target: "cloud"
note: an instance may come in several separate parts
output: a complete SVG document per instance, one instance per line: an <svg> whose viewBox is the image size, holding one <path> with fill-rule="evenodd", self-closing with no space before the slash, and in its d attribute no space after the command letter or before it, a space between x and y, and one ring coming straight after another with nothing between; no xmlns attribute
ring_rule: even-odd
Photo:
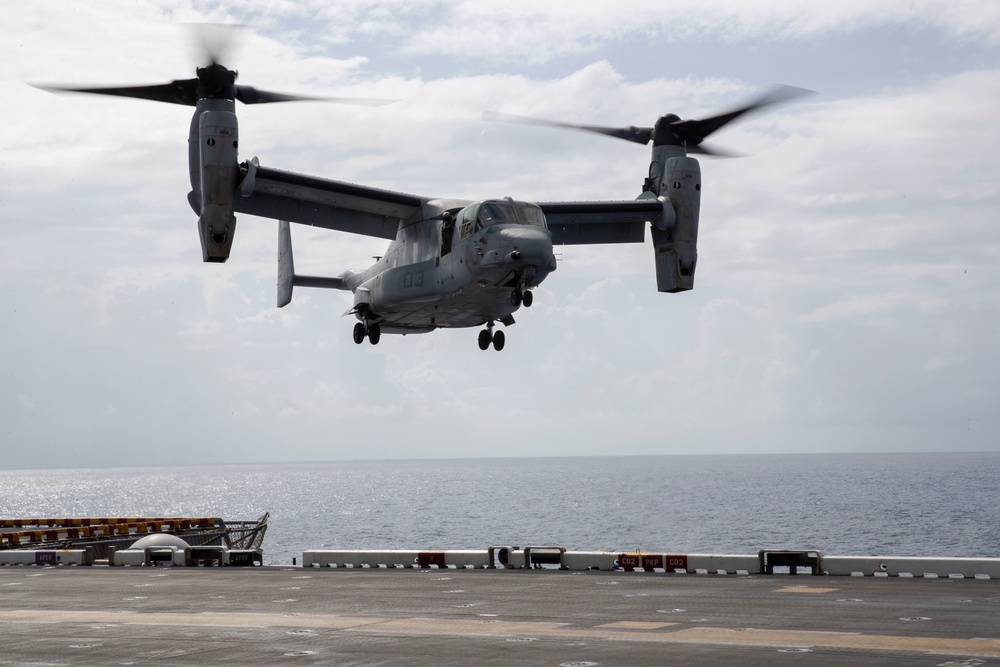
<svg viewBox="0 0 1000 667"><path fill-rule="evenodd" d="M1000 363L1000 231L995 222L997 208L995 107L1000 94L988 3L952 15L937 1L876 8L852 2L820 8L776 0L757 4L708 2L697 16L649 3L610 15L585 7L560 14L562 4L496 8L460 3L251 3L203 11L172 1L103 7L49 4L0 9L7 95L0 127L0 322L0 422L5 439L22 445L8 465L383 457L890 449L993 448ZM586 134L482 122L483 109L607 125L648 125L667 110L695 118L731 107L762 88L723 60L710 62L711 76L658 65L652 74L638 67L682 40L811 40L800 52L819 89L835 91L748 118L712 139L751 157L704 161L697 289L677 295L657 294L649 246L561 247L559 269L536 290L534 306L518 311L503 353L478 350L475 329L396 337L357 347L351 339L350 294L298 288L290 307L275 309L275 223L240 215L232 258L225 265L202 265L188 193L188 108L137 101L49 95L22 81L152 82L190 76L193 64L181 32L169 20L231 19L254 25L234 55L243 83L280 90L400 98L393 106L368 109L313 103L240 107L241 151L268 166L413 193L474 199L507 195L530 200L629 199L639 194L650 149ZM910 39L929 29L967 43L987 66L922 73L904 82L877 70L877 85L860 89L826 71L841 33L859 34L882 25ZM299 226L292 230L297 269L304 274L337 275L385 251L385 242ZM382 60L388 50L409 54L405 70ZM644 48L611 56L601 48L627 42ZM476 53L473 25L492 46ZM555 68L537 67L563 53L575 54ZM447 70L429 64L436 56L449 60ZM982 428L957 430L972 416ZM538 24L522 27L517 8ZM336 20L327 43L316 40Z"/></svg>
<svg viewBox="0 0 1000 667"><path fill-rule="evenodd" d="M381 62L388 58L392 68L421 68L421 59L447 59L454 64L480 62L510 69L562 59L599 56L609 49L632 49L638 44L658 45L788 41L797 43L873 30L886 34L939 32L955 44L979 43L994 46L1000 41L1000 11L991 0L966 0L959 9L948 0L894 1L875 4L854 0L822 5L783 0L763 0L751 3L728 0L705 0L695 11L679 1L633 0L616 6L610 19L608 6L558 0L542 3L515 0L492 6L466 0L395 0L278 2L257 0L206 8L169 0L132 5L127 12L117 5L118 19L106 16L105 9L53 2L5 8L5 22L16 37L7 47L28 53L38 34L56 37L48 48L53 58L34 58L40 80L59 81L75 67L113 77L126 66L136 74L156 72L151 81L200 59L200 50L169 23L186 22L237 23L254 28L231 45L234 56L260 73L295 51L296 68L261 76L268 84L301 77L313 84L343 83L343 79L357 76L370 57ZM139 45L174 43L172 48L122 50L115 63L104 59L100 44L120 44L126 35L134 35ZM65 20L52 21L52 13Z"/></svg>
<svg viewBox="0 0 1000 667"><path fill-rule="evenodd" d="M868 29L938 29L959 41L982 41L995 45L1000 39L1000 11L991 0L973 0L963 3L960 12L947 0L897 1L875 4L858 0L819 5L788 0L766 0L750 3L727 0L706 0L694 11L685 3L653 0L632 0L616 7L611 19L606 5L556 0L543 3L515 0L492 6L470 1L407 2L388 0L359 3L342 1L298 4L275 9L270 2L247 3L243 15L268 26L278 18L295 26L289 34L339 45L385 40L401 56L445 56L496 63L539 63L562 57L593 53L602 48L643 40L655 42L685 42L771 40L805 40Z"/></svg>

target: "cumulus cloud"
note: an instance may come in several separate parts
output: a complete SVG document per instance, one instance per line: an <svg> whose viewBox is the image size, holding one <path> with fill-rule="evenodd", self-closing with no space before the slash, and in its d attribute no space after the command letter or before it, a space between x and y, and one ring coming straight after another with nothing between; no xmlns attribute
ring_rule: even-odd
<svg viewBox="0 0 1000 667"><path fill-rule="evenodd" d="M634 0L615 6L612 13L606 5L554 0L545 3L517 0L491 6L469 0L389 0L277 3L262 0L240 3L239 9L221 7L202 15L168 1L159 3L162 14L180 20L193 17L215 21L252 23L294 42L339 46L382 41L392 50L408 56L446 56L497 63L538 63L569 55L589 54L605 46L640 40L658 42L764 40L803 40L873 28L941 29L955 40L983 40L995 45L1000 39L1000 10L991 0L970 0L959 8L947 0L894 1L875 4L861 0L848 0L823 6L791 0L766 0L750 3L727 0L704 0L694 11L690 5L676 1Z"/></svg>
<svg viewBox="0 0 1000 667"><path fill-rule="evenodd" d="M247 3L204 11L189 4L163 1L109 6L45 3L0 9L7 112L0 128L0 342L9 353L0 362L0 423L8 439L26 444L11 465L137 462L239 460L444 456L940 448L996 448L983 432L995 425L1000 318L997 207L995 110L1000 91L993 2L970 3L962 13L941 2L846 3L821 7L777 0L750 4L708 0L696 15L671 4L637 2L612 16L597 8L515 3L496 8L455 2ZM22 82L146 83L190 76L195 63L175 20L250 23L234 59L243 83L280 90L401 99L378 110L310 103L240 107L241 151L269 166L407 192L474 199L506 195L535 200L628 199L638 194L649 160L649 148L571 132L483 123L483 109L605 125L651 125L665 111L695 118L731 107L762 88L720 60L709 75L672 67L637 76L636 59L653 60L680 40L706 40L714 46L734 40L809 40L816 89L837 91L748 118L712 140L752 156L734 160L704 160L699 268L693 293L657 294L650 246L562 247L559 268L536 292L535 305L518 313L503 353L478 351L474 330L445 331L355 346L348 293L298 289L290 307L275 309L275 223L241 215L233 255L226 265L203 265L187 194L187 134L190 109L141 101L52 96ZM889 76L860 91L825 69L842 36L885 26L910 37L931 31L978 53L983 66L921 74L902 83ZM296 268L326 276L365 266L386 242L295 226ZM984 429L946 437L972 414ZM390 51L415 63L405 70L379 60ZM627 43L644 47L616 57L605 47ZM563 68L538 69L569 54Z"/></svg>

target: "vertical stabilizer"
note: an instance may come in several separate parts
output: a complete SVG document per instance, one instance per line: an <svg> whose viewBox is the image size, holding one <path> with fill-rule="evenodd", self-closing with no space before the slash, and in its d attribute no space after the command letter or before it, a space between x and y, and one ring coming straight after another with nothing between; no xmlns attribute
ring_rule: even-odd
<svg viewBox="0 0 1000 667"><path fill-rule="evenodd" d="M281 219L278 229L278 272L277 295L277 307L281 308L291 302L295 278L290 231L290 222Z"/></svg>

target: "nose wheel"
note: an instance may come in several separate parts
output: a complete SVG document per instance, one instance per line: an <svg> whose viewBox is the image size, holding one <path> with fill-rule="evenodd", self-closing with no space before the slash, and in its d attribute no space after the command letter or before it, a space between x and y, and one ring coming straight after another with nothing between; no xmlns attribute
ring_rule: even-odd
<svg viewBox="0 0 1000 667"><path fill-rule="evenodd" d="M487 328L483 330L479 333L478 342L480 349L485 351L492 345L496 351L500 351L504 348L505 342L505 335L503 331L493 331L495 324L491 321L487 324Z"/></svg>
<svg viewBox="0 0 1000 667"><path fill-rule="evenodd" d="M361 344L367 337L372 345L376 345L380 339L380 327L378 324L370 323L367 319L362 322L358 322L355 326L353 332L353 337L355 344Z"/></svg>
<svg viewBox="0 0 1000 667"><path fill-rule="evenodd" d="M511 296L511 304L516 308L523 304L526 308L531 306L533 302L533 296L532 291L519 288L512 291Z"/></svg>

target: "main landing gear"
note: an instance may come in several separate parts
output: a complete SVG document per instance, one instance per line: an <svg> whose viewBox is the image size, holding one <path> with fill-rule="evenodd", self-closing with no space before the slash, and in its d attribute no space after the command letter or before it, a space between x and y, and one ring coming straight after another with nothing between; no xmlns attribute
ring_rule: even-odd
<svg viewBox="0 0 1000 667"><path fill-rule="evenodd" d="M361 344L367 337L372 345L375 345L379 342L381 333L379 324L371 323L366 319L362 322L358 322L355 326L353 332L353 339L356 344Z"/></svg>
<svg viewBox="0 0 1000 667"><path fill-rule="evenodd" d="M505 342L505 335L503 331L493 331L495 325L492 320L487 323L487 328L483 330L479 333L478 341L480 349L485 351L490 347L491 343L496 351L500 351L504 348Z"/></svg>

